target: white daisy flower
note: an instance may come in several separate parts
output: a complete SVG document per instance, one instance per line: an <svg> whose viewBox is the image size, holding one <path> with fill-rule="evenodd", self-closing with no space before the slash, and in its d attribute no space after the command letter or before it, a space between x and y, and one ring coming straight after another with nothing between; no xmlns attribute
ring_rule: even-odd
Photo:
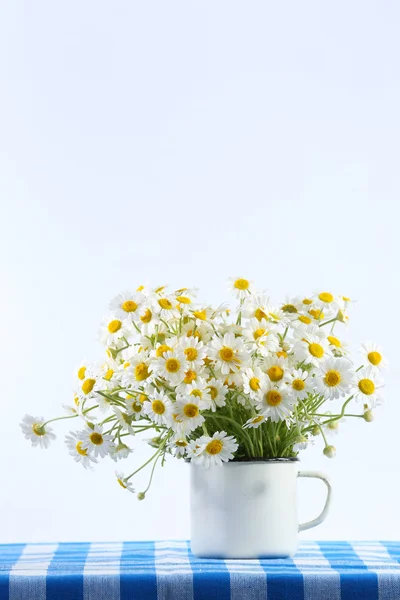
<svg viewBox="0 0 400 600"><path fill-rule="evenodd" d="M257 416L250 418L243 426L244 429L249 428L257 428L266 420L266 416L264 415L257 415Z"/></svg>
<svg viewBox="0 0 400 600"><path fill-rule="evenodd" d="M118 295L111 300L109 307L110 309L119 320L138 318L142 311L143 304L146 300L144 295L139 292L125 292Z"/></svg>
<svg viewBox="0 0 400 600"><path fill-rule="evenodd" d="M195 320L196 327L200 327L205 324L209 324L212 320L214 315L214 311L212 307L208 306L207 307L194 310L190 313Z"/></svg>
<svg viewBox="0 0 400 600"><path fill-rule="evenodd" d="M170 417L171 411L171 402L167 396L162 392L158 392L156 391L152 393L151 398L148 398L143 404L143 413L147 415L155 424L159 425L166 425Z"/></svg>
<svg viewBox="0 0 400 600"><path fill-rule="evenodd" d="M228 281L230 291L234 293L236 297L242 300L249 296L252 292L252 282L246 279L239 277L231 277Z"/></svg>
<svg viewBox="0 0 400 600"><path fill-rule="evenodd" d="M174 339L169 339L163 340L163 343L160 342L156 344L155 348L153 349L151 353L152 357L157 358L155 359L161 358L164 356L165 352L170 351L171 353L174 349L174 344L176 340L176 338L172 338Z"/></svg>
<svg viewBox="0 0 400 600"><path fill-rule="evenodd" d="M353 393L358 400L360 400L370 409L382 404L384 400L381 390L384 386L377 370L371 367L365 367L355 373L355 388Z"/></svg>
<svg viewBox="0 0 400 600"><path fill-rule="evenodd" d="M134 353L127 359L123 365L124 374L123 379L124 384L128 383L129 384L133 383L135 385L144 383L152 374L150 363L150 359L147 353L143 351L141 352L135 349Z"/></svg>
<svg viewBox="0 0 400 600"><path fill-rule="evenodd" d="M205 420L200 411L203 405L202 401L197 396L189 396L181 397L179 396L173 408L174 413L176 413L176 420L184 425L184 429L192 431L202 425Z"/></svg>
<svg viewBox="0 0 400 600"><path fill-rule="evenodd" d="M235 372L245 367L249 359L249 356L244 347L243 340L239 338L235 338L234 334L230 333L224 335L223 338L214 337L211 342L211 347L209 350L209 357L215 361L216 368L221 370L224 375L228 375L231 371Z"/></svg>
<svg viewBox="0 0 400 600"><path fill-rule="evenodd" d="M181 383L185 376L185 372L188 368L188 364L183 353L176 351L166 351L158 360L153 363L158 376L163 377L173 385Z"/></svg>
<svg viewBox="0 0 400 600"><path fill-rule="evenodd" d="M93 429L88 427L88 429L83 431L79 434L82 441L81 449L85 449L94 454L95 458L99 456L103 458L108 455L110 450L114 445L112 441L113 437L112 435L103 433L103 428L96 424Z"/></svg>
<svg viewBox="0 0 400 600"><path fill-rule="evenodd" d="M133 435L135 434L134 430L131 425L132 421L132 416L122 411L118 408L114 406L113 407L113 411L115 415L117 418L117 420L123 431L129 432L132 436Z"/></svg>
<svg viewBox="0 0 400 600"><path fill-rule="evenodd" d="M269 313L271 309L271 302L269 297L265 294L257 294L248 297L244 302L242 310L242 313L245 318L253 319L254 318L261 322L263 319L267 320Z"/></svg>
<svg viewBox="0 0 400 600"><path fill-rule="evenodd" d="M348 352L348 344L342 340L331 334L326 337L330 348L334 356L343 356L347 354Z"/></svg>
<svg viewBox="0 0 400 600"><path fill-rule="evenodd" d="M193 320L189 320L188 322L183 324L182 327L181 336L185 336L189 338L193 337L197 339L197 341L201 341L205 344L207 344L211 338L214 332L211 326L206 322L202 322L194 323ZM197 321L196 317L194 317Z"/></svg>
<svg viewBox="0 0 400 600"><path fill-rule="evenodd" d="M351 362L345 358L334 358L330 357L320 363L319 369L314 380L314 384L319 393L332 400L337 399L349 393L354 381L354 371Z"/></svg>
<svg viewBox="0 0 400 600"><path fill-rule="evenodd" d="M225 397L228 392L228 388L221 381L214 378L211 378L207 383L207 387L209 394L209 407L214 413L218 407L222 407L226 405Z"/></svg>
<svg viewBox="0 0 400 600"><path fill-rule="evenodd" d="M276 386L272 381L266 380L262 382L259 396L256 402L256 407L259 412L274 422L288 419L291 415L295 399L289 396L287 387L283 385Z"/></svg>
<svg viewBox="0 0 400 600"><path fill-rule="evenodd" d="M293 349L295 357L298 361L317 366L328 357L331 356L331 351L325 338L317 335L308 335L305 339L296 343Z"/></svg>
<svg viewBox="0 0 400 600"><path fill-rule="evenodd" d="M308 371L304 371L300 369L295 369L292 371L286 371L284 380L290 391L290 392L296 399L301 400L305 399L309 393L313 391L313 386L312 377L310 377Z"/></svg>
<svg viewBox="0 0 400 600"><path fill-rule="evenodd" d="M26 414L23 418L20 426L24 434L25 438L31 441L33 446L47 449L52 441L57 437L54 435L52 428L45 424L44 418L40 417L36 417Z"/></svg>
<svg viewBox="0 0 400 600"><path fill-rule="evenodd" d="M181 457L186 455L189 444L185 436L178 435L174 435L171 439L167 445L168 449L172 452L173 455L177 457Z"/></svg>
<svg viewBox="0 0 400 600"><path fill-rule="evenodd" d="M264 372L265 372L271 382L275 383L282 382L289 367L289 364L287 359L283 357L278 357L277 355L273 355L268 358L264 360L260 363Z"/></svg>
<svg viewBox="0 0 400 600"><path fill-rule="evenodd" d="M112 448L111 448L110 452L110 456L114 462L119 462L117 461L123 459L127 458L132 451L128 446L121 442L119 442L119 443Z"/></svg>
<svg viewBox="0 0 400 600"><path fill-rule="evenodd" d="M98 463L97 459L89 453L87 449L83 448L83 440L79 433L74 432L70 432L70 434L66 436L65 442L69 451L69 454L73 457L75 461L81 463L85 469L91 469L91 463Z"/></svg>
<svg viewBox="0 0 400 600"><path fill-rule="evenodd" d="M175 296L171 295L165 295L161 296L156 296L153 301L153 305L152 306L155 313L158 314L161 319L168 320L172 318L178 318L180 315L178 308L177 302Z"/></svg>
<svg viewBox="0 0 400 600"><path fill-rule="evenodd" d="M276 326L272 325L263 318L260 322L256 319L252 319L249 323L247 328L243 329L243 335L251 344L254 347L264 356L268 355L268 353L277 351L279 347L279 340L276 334L277 330Z"/></svg>
<svg viewBox="0 0 400 600"><path fill-rule="evenodd" d="M203 378L198 377L195 381L189 384L182 384L177 387L176 390L178 393L177 397L182 396L186 397L193 396L197 397L199 400L202 408L207 408L210 406L211 400L209 389L207 384Z"/></svg>
<svg viewBox="0 0 400 600"><path fill-rule="evenodd" d="M117 481L122 488L132 493L136 492L135 491L133 487L131 482L125 477L123 473L116 471L115 474Z"/></svg>
<svg viewBox="0 0 400 600"><path fill-rule="evenodd" d="M244 392L254 399L258 397L259 391L261 386L261 382L265 379L265 373L258 367L248 368L244 371L242 375L243 379L243 386Z"/></svg>
<svg viewBox="0 0 400 600"><path fill-rule="evenodd" d="M375 343L376 342L368 341L362 345L361 349L361 353L364 358L364 363L366 366L370 366L377 369L382 369L388 366L387 360L385 358L383 354L382 348Z"/></svg>
<svg viewBox="0 0 400 600"><path fill-rule="evenodd" d="M111 346L125 336L127 332L126 328L122 320L114 317L110 317L103 320L103 323L100 332L100 338L103 343L107 346Z"/></svg>
<svg viewBox="0 0 400 600"><path fill-rule="evenodd" d="M296 318L296 316L302 309L302 302L300 297L291 298L286 296L284 303L279 307L281 311L287 315L291 320Z"/></svg>
<svg viewBox="0 0 400 600"><path fill-rule="evenodd" d="M318 309L335 313L339 310L341 301L339 297L335 297L334 295L329 292L316 292L313 296L315 307Z"/></svg>
<svg viewBox="0 0 400 600"><path fill-rule="evenodd" d="M125 398L126 408L127 413L136 420L140 420L142 418L142 414L144 402L148 397L140 394L138 395L129 395Z"/></svg>
<svg viewBox="0 0 400 600"><path fill-rule="evenodd" d="M238 446L238 444L233 436L228 436L224 430L220 432L216 432L212 437L204 435L190 443L191 454L193 462L201 464L208 469L211 466L220 466L223 462L227 462L233 458Z"/></svg>
<svg viewBox="0 0 400 600"><path fill-rule="evenodd" d="M202 341L198 341L195 337L183 337L179 344L179 349L184 355L188 364L188 368L195 370L201 368L204 364L204 359L207 355L207 349L204 345Z"/></svg>

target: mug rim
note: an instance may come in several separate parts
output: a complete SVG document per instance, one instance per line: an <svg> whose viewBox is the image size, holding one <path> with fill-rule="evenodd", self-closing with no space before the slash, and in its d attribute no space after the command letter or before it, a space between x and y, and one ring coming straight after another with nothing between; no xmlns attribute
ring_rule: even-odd
<svg viewBox="0 0 400 600"><path fill-rule="evenodd" d="M239 457L223 463L223 466L227 466L231 464L244 464L267 463L290 464L300 462L300 459L297 457L278 457L274 458L258 457ZM191 464L191 459L187 458L185 460L186 463Z"/></svg>

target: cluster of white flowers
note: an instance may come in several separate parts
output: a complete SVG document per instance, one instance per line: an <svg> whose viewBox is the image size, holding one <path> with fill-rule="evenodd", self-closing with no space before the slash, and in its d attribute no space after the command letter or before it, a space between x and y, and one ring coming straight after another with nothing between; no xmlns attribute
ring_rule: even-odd
<svg viewBox="0 0 400 600"><path fill-rule="evenodd" d="M297 297L275 305L267 295L254 290L251 282L243 278L232 278L229 285L239 301L233 313L225 304L216 308L196 302L196 290L184 288L168 294L164 286L154 289L140 287L136 292L119 294L110 304L111 313L102 325L101 339L106 348L106 358L99 364L82 363L77 370L74 403L66 408L68 418L82 418L84 428L67 436L66 444L74 460L89 468L101 458L109 456L115 461L129 457L132 451L126 440L153 430L157 434L148 441L157 450L148 462L154 465L168 453L207 465L218 465L235 457L293 457L319 434L324 438L324 455L332 457L336 451L325 436L337 430L338 422L346 416L361 417L367 422L373 419L372 409L382 403L380 370L387 364L380 348L370 341L363 345L361 365L355 365L349 356L346 345L333 329L337 323L347 324L350 299L320 291L308 297ZM23 433L35 444L46 448L54 435L45 420L26 416L22 424ZM123 488L133 491L131 479L142 467L127 476L117 473L117 480ZM352 400L361 402L360 413L347 415L346 410ZM342 402L341 408L333 411L336 401ZM146 490L137 495L141 500Z"/></svg>

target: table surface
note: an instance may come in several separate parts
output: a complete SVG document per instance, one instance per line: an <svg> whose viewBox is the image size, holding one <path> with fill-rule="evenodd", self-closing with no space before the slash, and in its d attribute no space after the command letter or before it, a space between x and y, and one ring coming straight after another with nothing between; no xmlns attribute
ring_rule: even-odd
<svg viewBox="0 0 400 600"><path fill-rule="evenodd" d="M400 600L400 542L302 542L296 555L291 559L259 560L223 560L199 559L193 556L187 541L157 541L152 542L28 544L0 545L0 600L249 600Z"/></svg>

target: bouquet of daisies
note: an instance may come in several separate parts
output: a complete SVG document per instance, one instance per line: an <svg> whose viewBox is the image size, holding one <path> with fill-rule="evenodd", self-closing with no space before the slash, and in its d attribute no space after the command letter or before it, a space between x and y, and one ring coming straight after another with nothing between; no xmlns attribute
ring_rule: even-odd
<svg viewBox="0 0 400 600"><path fill-rule="evenodd" d="M167 455L197 462L209 467L237 458L255 458L294 457L319 435L325 456L333 457L336 451L328 437L345 417L360 418L369 423L373 418L373 409L382 402L380 370L386 365L382 352L375 343L367 342L362 347L360 364L355 364L335 327L348 321L347 310L351 302L349 298L322 292L273 304L265 293L256 291L246 278L230 279L230 286L237 299L237 307L231 311L225 304L215 308L196 301L196 290L183 288L168 294L164 286L154 289L140 286L136 292L117 295L110 304L111 315L103 322L101 340L105 346L105 358L98 364L82 363L77 370L73 405L64 407L67 415L48 420L25 416L21 425L24 434L36 446L47 447L55 436L48 424L58 419L77 419L83 421L80 429L69 434L65 441L72 457L88 469L106 456L116 461L130 458L135 439L145 440L155 449L148 461L128 474L117 473L117 480L123 488L133 491L132 482L134 475L147 465L152 465L149 486L157 463L163 464ZM143 500L148 488L137 497Z"/></svg>

